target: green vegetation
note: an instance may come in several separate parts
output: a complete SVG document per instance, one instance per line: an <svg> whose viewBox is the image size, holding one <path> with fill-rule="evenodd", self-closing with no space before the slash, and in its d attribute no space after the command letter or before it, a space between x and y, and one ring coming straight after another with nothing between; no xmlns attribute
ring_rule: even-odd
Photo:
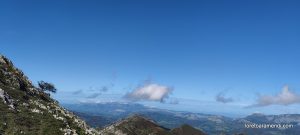
<svg viewBox="0 0 300 135"><path fill-rule="evenodd" d="M0 124L0 133L3 134L8 135L19 134L38 135L42 134L45 135L62 134L61 130L56 130L64 126L62 121L57 120L53 118L52 114L51 114L46 111L42 111L42 113L36 113L29 110L33 109L39 107L35 105L30 104L26 98L24 98L26 92L14 89L10 89L2 86L1 89L5 89L10 96L14 99L19 99L19 101L16 100L14 104L15 104L16 110L10 109L7 105L2 102L0 102L0 114L1 112L0 119L1 123ZM23 102L25 104L29 104L31 105L27 106L23 106Z"/></svg>

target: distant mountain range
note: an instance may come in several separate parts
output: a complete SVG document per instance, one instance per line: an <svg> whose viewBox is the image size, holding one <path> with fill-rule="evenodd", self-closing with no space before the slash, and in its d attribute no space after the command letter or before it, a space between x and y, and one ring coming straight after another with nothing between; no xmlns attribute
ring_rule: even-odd
<svg viewBox="0 0 300 135"><path fill-rule="evenodd" d="M237 134L242 133L246 134L271 135L293 135L300 132L300 114L267 115L257 113L243 118L238 118L236 119L219 115L213 115L197 113L172 111L148 107L140 104L126 103L110 102L112 103L91 103L69 104L65 104L64 106L72 111L92 126L97 127L104 127L109 125L121 119L125 118L134 114L137 114L153 120L159 125L171 129L176 128L182 126L183 124L187 124L197 129L202 130L206 133L213 135L228 134ZM265 129L251 128L245 128L245 123L249 126L256 124L286 124L287 126L291 125L294 127L285 129L279 128L269 128Z"/></svg>

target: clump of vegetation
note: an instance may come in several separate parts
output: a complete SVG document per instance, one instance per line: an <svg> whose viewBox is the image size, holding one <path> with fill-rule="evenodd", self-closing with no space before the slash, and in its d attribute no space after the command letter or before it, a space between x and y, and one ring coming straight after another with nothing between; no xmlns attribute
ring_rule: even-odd
<svg viewBox="0 0 300 135"><path fill-rule="evenodd" d="M39 81L38 84L39 89L44 92L49 92L56 93L57 91L57 90L54 85L54 84L42 81Z"/></svg>

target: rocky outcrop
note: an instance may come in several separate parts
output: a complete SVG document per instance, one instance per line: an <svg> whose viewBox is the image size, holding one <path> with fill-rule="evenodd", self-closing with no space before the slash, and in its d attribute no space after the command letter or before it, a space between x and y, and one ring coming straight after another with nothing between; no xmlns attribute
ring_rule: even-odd
<svg viewBox="0 0 300 135"><path fill-rule="evenodd" d="M5 85L5 86L15 88L20 90L34 92L34 87L31 82L28 78L29 77L25 76L23 72L14 66L12 62L7 58L2 55L0 55L0 84Z"/></svg>
<svg viewBox="0 0 300 135"><path fill-rule="evenodd" d="M10 109L13 110L15 109L14 102L14 101L5 91L0 88L0 98L2 99L3 103L7 105L7 107L8 105Z"/></svg>

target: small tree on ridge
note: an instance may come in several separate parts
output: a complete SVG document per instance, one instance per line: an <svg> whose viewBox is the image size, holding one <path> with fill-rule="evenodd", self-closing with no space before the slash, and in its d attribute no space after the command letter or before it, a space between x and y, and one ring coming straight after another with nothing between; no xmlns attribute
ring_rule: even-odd
<svg viewBox="0 0 300 135"><path fill-rule="evenodd" d="M39 81L38 84L40 90L44 92L48 92L47 91L49 92L56 93L57 89L55 88L54 84L42 81Z"/></svg>

